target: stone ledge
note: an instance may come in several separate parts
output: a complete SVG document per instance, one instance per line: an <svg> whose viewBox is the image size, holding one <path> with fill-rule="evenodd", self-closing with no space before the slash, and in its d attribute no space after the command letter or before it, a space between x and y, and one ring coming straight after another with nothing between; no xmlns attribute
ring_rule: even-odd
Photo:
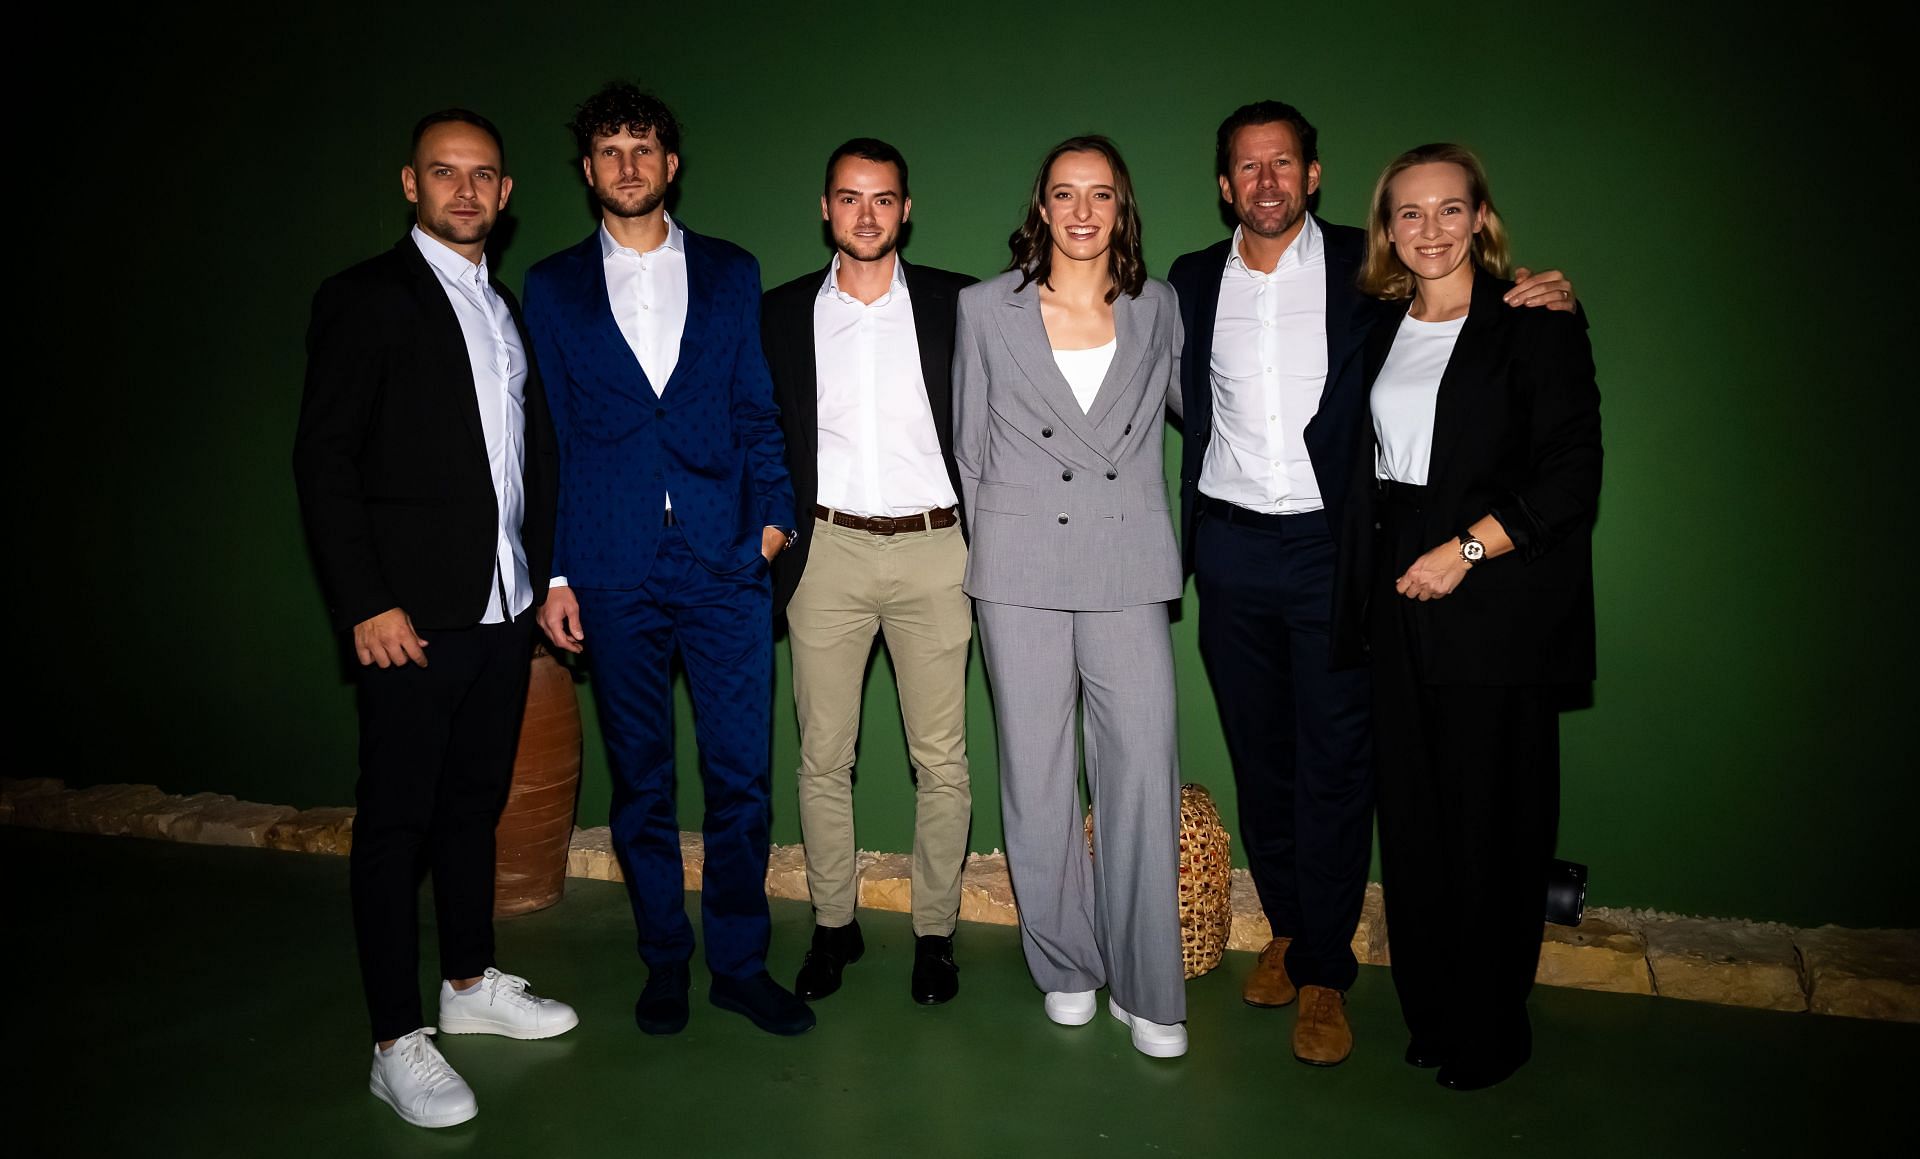
<svg viewBox="0 0 1920 1159"><path fill-rule="evenodd" d="M1851 1017L1920 1022L1920 930L1791 929L1784 926L1595 907L1579 928L1546 927L1537 979L1542 984ZM242 801L218 793L169 794L151 785L102 785L71 791L57 778L0 778L0 824L74 832L244 846L340 855L351 849L352 808L297 809ZM1003 853L969 854L963 878L961 921L1016 925L1017 909ZM857 857L858 901L863 908L905 912L911 908L910 857L862 850ZM608 827L575 828L568 854L568 876L615 882L623 880ZM1245 869L1232 871L1232 922L1228 949L1258 951L1272 935ZM1353 943L1356 958L1371 965L1390 965L1390 944L1380 884L1370 883ZM774 847L765 884L771 897L804 901L808 894L802 845ZM705 859L700 833L681 833L685 889L700 889Z"/></svg>

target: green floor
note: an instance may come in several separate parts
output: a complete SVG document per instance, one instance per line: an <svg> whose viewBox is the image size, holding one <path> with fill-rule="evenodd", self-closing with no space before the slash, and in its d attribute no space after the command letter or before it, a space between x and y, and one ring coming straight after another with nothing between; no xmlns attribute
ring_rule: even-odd
<svg viewBox="0 0 1920 1159"><path fill-rule="evenodd" d="M1189 985L1191 1054L1172 1063L1141 1058L1110 1018L1070 1031L1045 1022L1010 928L961 927L962 995L946 1008L917 1008L905 994L912 938L904 915L863 914L869 951L808 1036L777 1040L708 1005L697 973L693 1023L677 1038L645 1038L629 1021L641 977L623 890L605 883L572 881L561 906L499 925L501 964L580 1009L582 1026L557 1041L526 1043L469 1036L441 1041L481 1100L476 1121L433 1133L406 1126L367 1093L363 1016L353 967L344 859L0 829L10 979L5 1144L10 1155L874 1156L1143 1156L1604 1155L1608 1156L1824 1154L1903 1135L1920 1027L1723 1008L1666 1000L1543 989L1535 992L1536 1061L1503 1087L1469 1096L1446 1091L1398 1060L1404 1043L1387 972L1364 967L1350 1005L1359 1048L1347 1065L1325 1071L1296 1064L1287 1048L1292 1011L1252 1011L1237 1000L1247 954ZM775 973L790 979L810 927L805 905L775 901Z"/></svg>

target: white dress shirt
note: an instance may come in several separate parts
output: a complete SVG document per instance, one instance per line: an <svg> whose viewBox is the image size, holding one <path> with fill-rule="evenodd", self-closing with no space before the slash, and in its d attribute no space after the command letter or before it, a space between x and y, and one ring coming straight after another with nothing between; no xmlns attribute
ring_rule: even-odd
<svg viewBox="0 0 1920 1159"><path fill-rule="evenodd" d="M1408 314L1397 331L1390 352L1377 377L1369 399L1377 446L1375 477L1424 487L1428 480L1438 388L1467 316L1446 321L1425 323Z"/></svg>
<svg viewBox="0 0 1920 1159"><path fill-rule="evenodd" d="M1089 412L1103 382L1117 348L1117 338L1098 347L1076 350L1053 349L1052 354L1057 366L1067 380L1073 394L1083 413Z"/></svg>
<svg viewBox="0 0 1920 1159"><path fill-rule="evenodd" d="M688 308L688 285L683 230L665 213L667 235L663 244L643 254L617 243L602 223L599 234L611 311L621 332L641 366L656 396L662 393L676 367Z"/></svg>
<svg viewBox="0 0 1920 1159"><path fill-rule="evenodd" d="M1327 376L1325 251L1322 233L1311 215L1306 215L1301 230L1269 274L1249 268L1241 256L1242 232L1237 227L1222 278L1209 368L1213 411L1212 430L1198 485L1202 493L1258 512L1289 514L1321 510L1323 503L1304 438L1305 428L1318 409Z"/></svg>
<svg viewBox="0 0 1920 1159"><path fill-rule="evenodd" d="M458 320L468 354L496 502L497 526L494 579L482 623L500 623L525 611L532 602L532 588L520 532L524 510L524 472L525 388L529 364L521 336L506 304L491 287L486 258L475 264L415 226L411 237L440 282Z"/></svg>
<svg viewBox="0 0 1920 1159"><path fill-rule="evenodd" d="M863 516L906 516L955 505L956 499L942 456L921 365L911 302L902 264L895 256L890 289L869 305L846 293L837 286L841 257L837 252L814 302L813 319L818 415L818 502L828 508Z"/></svg>

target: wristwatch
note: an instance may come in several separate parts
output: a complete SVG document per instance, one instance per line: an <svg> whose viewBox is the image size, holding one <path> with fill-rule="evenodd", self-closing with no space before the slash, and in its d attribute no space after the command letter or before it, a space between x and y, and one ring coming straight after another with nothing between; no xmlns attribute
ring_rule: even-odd
<svg viewBox="0 0 1920 1159"><path fill-rule="evenodd" d="M1483 543L1472 534L1470 530L1463 530L1458 536L1460 543L1460 557L1470 566L1479 562L1485 558L1485 548Z"/></svg>

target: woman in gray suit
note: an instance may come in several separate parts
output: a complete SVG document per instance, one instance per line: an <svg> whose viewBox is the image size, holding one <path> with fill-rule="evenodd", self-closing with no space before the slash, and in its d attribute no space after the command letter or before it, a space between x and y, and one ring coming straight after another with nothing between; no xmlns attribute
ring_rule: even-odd
<svg viewBox="0 0 1920 1159"><path fill-rule="evenodd" d="M1175 1058L1188 1048L1177 902L1178 781L1174 723L1175 688L1166 603L1181 594L1181 577L1162 466L1162 412L1178 394L1179 321L1173 290L1145 276L1140 226L1126 166L1107 138L1085 135L1051 149L1036 178L1026 222L1012 236L1009 272L960 293L954 372L955 453L972 533L965 589L974 599L998 720L1005 836L1027 962L1053 1022L1081 1026L1096 1013L1095 990L1110 986L1109 1009L1144 1055ZM1090 861L1082 834L1073 728L1077 710L1083 718L1084 760L1093 809L1096 854Z"/></svg>

